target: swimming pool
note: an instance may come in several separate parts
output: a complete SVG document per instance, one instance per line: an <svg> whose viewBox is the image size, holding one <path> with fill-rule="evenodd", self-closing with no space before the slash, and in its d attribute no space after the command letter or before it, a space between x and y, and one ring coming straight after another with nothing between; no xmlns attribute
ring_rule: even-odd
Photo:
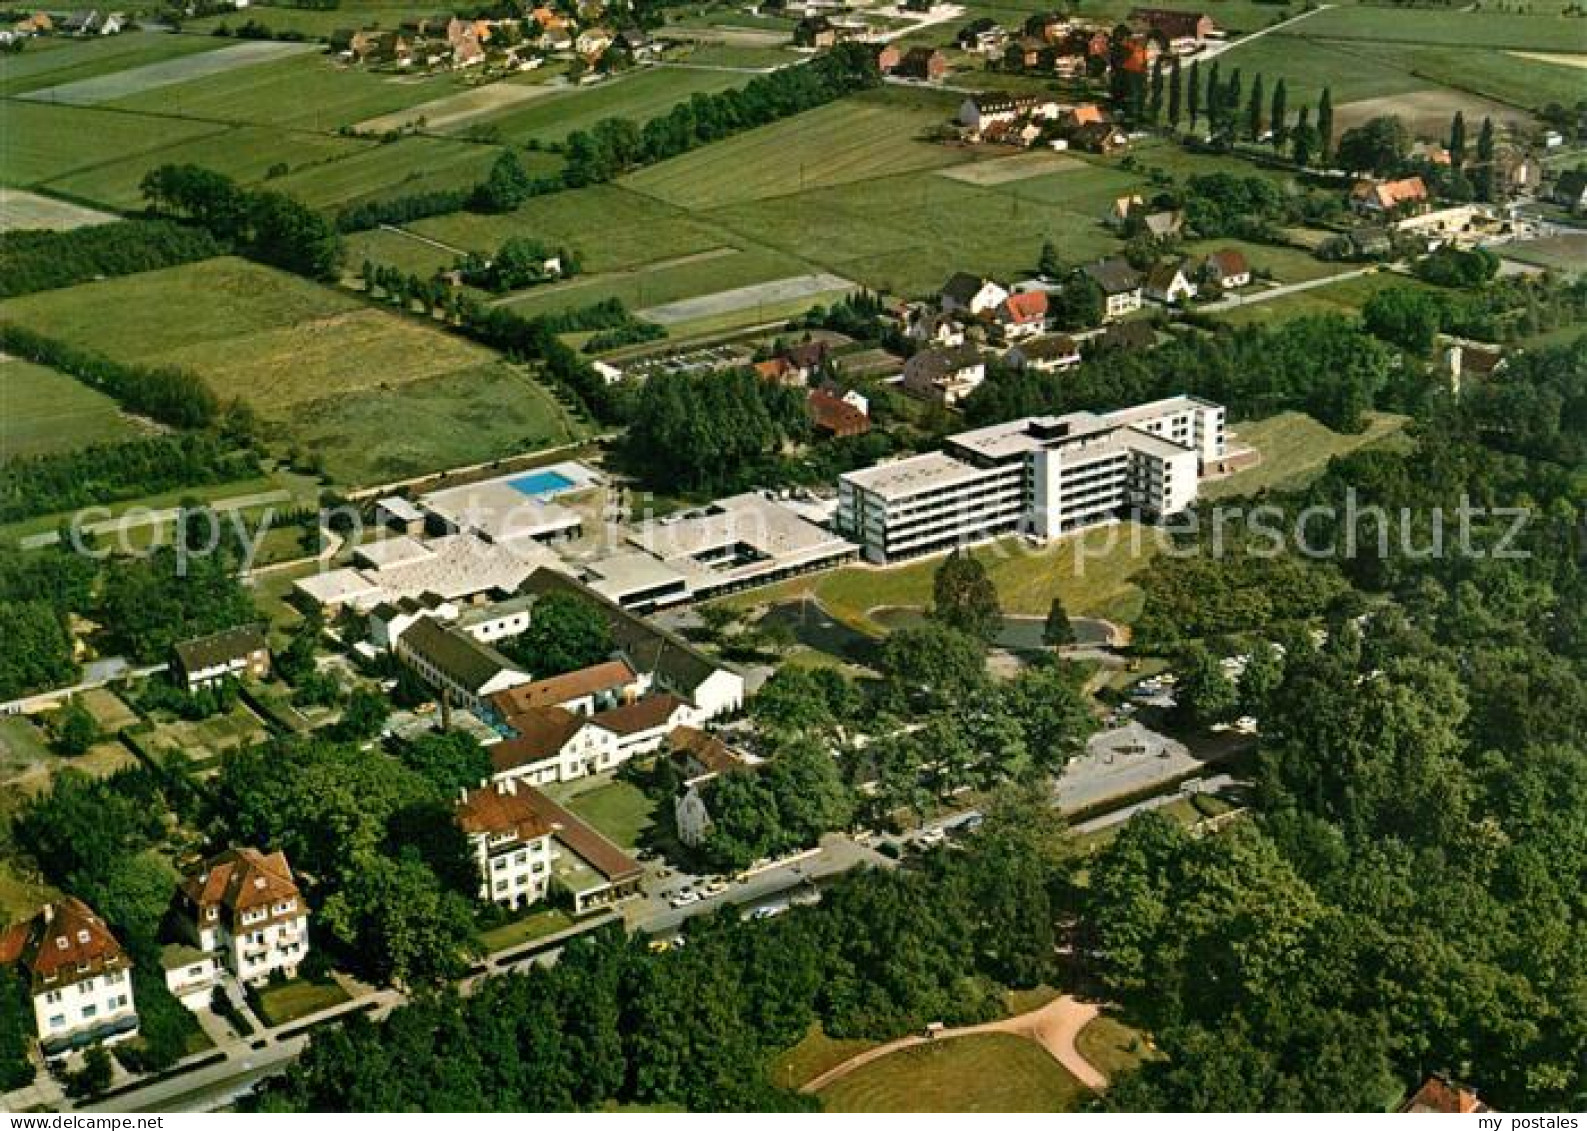
<svg viewBox="0 0 1587 1131"><path fill-rule="evenodd" d="M555 470L540 470L511 478L506 481L509 486L523 494L539 498L547 497L567 491L577 485L573 479Z"/></svg>

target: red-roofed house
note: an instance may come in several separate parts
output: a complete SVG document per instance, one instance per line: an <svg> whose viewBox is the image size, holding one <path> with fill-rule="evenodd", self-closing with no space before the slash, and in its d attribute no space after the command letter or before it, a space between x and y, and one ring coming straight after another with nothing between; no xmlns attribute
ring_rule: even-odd
<svg viewBox="0 0 1587 1131"><path fill-rule="evenodd" d="M1437 1075L1432 1075L1399 1109L1400 1113L1474 1114L1492 1112L1491 1108L1479 1098L1474 1090Z"/></svg>
<svg viewBox="0 0 1587 1131"><path fill-rule="evenodd" d="M277 972L290 979L308 953L307 910L284 853L266 853L247 847L227 851L209 861L200 874L188 878L178 892L185 930L201 951L220 954L227 968L245 983L260 985Z"/></svg>
<svg viewBox="0 0 1587 1131"><path fill-rule="evenodd" d="M44 907L32 920L12 926L0 935L0 965L18 967L25 976L35 1012L36 1031L45 1057L56 1057L91 1044L115 1042L136 1035L139 1025L131 981L131 961L104 921L82 901L69 897Z"/></svg>
<svg viewBox="0 0 1587 1131"><path fill-rule="evenodd" d="M1382 182L1360 181L1353 186L1351 194L1351 204L1357 211L1370 214L1383 214L1405 210L1420 210L1428 206L1428 190L1419 175L1398 180Z"/></svg>
<svg viewBox="0 0 1587 1131"><path fill-rule="evenodd" d="M811 390L807 400L807 411L813 426L819 431L836 438L843 438L862 435L870 431L871 423L867 413L834 393L819 388Z"/></svg>
<svg viewBox="0 0 1587 1131"><path fill-rule="evenodd" d="M997 309L996 316L1006 336L1010 339L1032 336L1040 333L1046 326L1049 305L1047 292L1042 291L1012 293Z"/></svg>
<svg viewBox="0 0 1587 1131"><path fill-rule="evenodd" d="M1195 272L1200 282L1215 284L1224 290L1237 289L1251 283L1251 273L1249 264L1241 251L1234 248L1224 248L1209 254L1198 266Z"/></svg>
<svg viewBox="0 0 1587 1131"><path fill-rule="evenodd" d="M481 876L480 898L516 908L529 906L545 898L551 878L553 826L529 800L527 786L521 794L517 781L511 780L486 784L475 790L463 790L457 809L457 820L472 849Z"/></svg>

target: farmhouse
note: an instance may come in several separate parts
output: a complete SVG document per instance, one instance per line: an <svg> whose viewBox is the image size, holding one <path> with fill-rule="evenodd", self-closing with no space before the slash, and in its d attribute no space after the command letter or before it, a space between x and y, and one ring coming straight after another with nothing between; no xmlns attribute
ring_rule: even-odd
<svg viewBox="0 0 1587 1131"><path fill-rule="evenodd" d="M905 363L901 387L911 395L949 407L957 405L985 380L985 359L970 345L951 349L927 349L916 354Z"/></svg>
<svg viewBox="0 0 1587 1131"><path fill-rule="evenodd" d="M1183 261L1165 260L1155 265L1147 274L1144 285L1145 296L1163 304L1179 304L1195 296L1196 288Z"/></svg>
<svg viewBox="0 0 1587 1131"><path fill-rule="evenodd" d="M865 411L832 392L819 388L811 391L807 399L807 409L812 425L817 431L835 438L846 438L866 434L870 429L871 423L868 415Z"/></svg>
<svg viewBox="0 0 1587 1131"><path fill-rule="evenodd" d="M905 52L892 73L898 76L928 82L939 82L947 76L949 69L947 57L940 49L916 45Z"/></svg>
<svg viewBox="0 0 1587 1131"><path fill-rule="evenodd" d="M270 666L270 652L263 632L256 626L243 626L174 644L172 652L171 669L174 680L189 692L212 687L226 680L243 678L262 679L268 674Z"/></svg>
<svg viewBox="0 0 1587 1131"><path fill-rule="evenodd" d="M1122 257L1112 257L1087 265L1081 269L1101 288L1105 297L1105 316L1110 319L1117 318L1140 309L1142 301L1142 280L1140 274Z"/></svg>
<svg viewBox="0 0 1587 1131"><path fill-rule="evenodd" d="M1067 139L1074 148L1087 152L1106 155L1125 147L1128 143L1128 137L1122 129L1104 122L1095 122L1076 126L1068 131Z"/></svg>
<svg viewBox="0 0 1587 1131"><path fill-rule="evenodd" d="M993 92L972 95L962 102L957 117L958 123L973 133L983 132L988 126L1000 123L1010 124L1028 117L1052 118L1057 115L1057 104L1050 99L1025 95L1014 95Z"/></svg>
<svg viewBox="0 0 1587 1131"><path fill-rule="evenodd" d="M1128 508L1159 517L1178 513L1195 502L1201 471L1223 457L1224 408L1192 397L1177 397L1107 414L1080 412L1058 417L1032 417L949 436L944 453L928 453L845 474L840 479L837 525L861 542L867 560L885 563L1017 532L1046 542L1103 521Z"/></svg>
<svg viewBox="0 0 1587 1131"><path fill-rule="evenodd" d="M462 790L456 813L458 824L466 838L480 874L479 897L514 908L526 907L545 899L551 879L553 826L512 780Z"/></svg>
<svg viewBox="0 0 1587 1131"><path fill-rule="evenodd" d="M1198 50L1204 41L1212 37L1217 30L1214 20L1206 13L1170 9L1137 7L1129 12L1129 22L1146 27L1178 54Z"/></svg>
<svg viewBox="0 0 1587 1131"><path fill-rule="evenodd" d="M1425 208L1428 201L1428 190L1419 175L1398 180L1382 182L1358 181L1351 190L1351 206L1357 211L1370 216Z"/></svg>
<svg viewBox="0 0 1587 1131"><path fill-rule="evenodd" d="M183 931L203 953L217 955L234 976L249 984L260 985L275 975L291 979L308 952L307 910L283 852L267 854L247 847L228 851L210 860L200 873L187 879L180 888L178 908Z"/></svg>
<svg viewBox="0 0 1587 1131"><path fill-rule="evenodd" d="M79 899L68 897L45 906L32 920L9 927L0 937L0 966L17 968L25 979L34 1010L35 1028L43 1054L51 1060L92 1044L117 1042L136 1035L139 1027L131 978L131 961L103 919Z"/></svg>
<svg viewBox="0 0 1587 1131"><path fill-rule="evenodd" d="M1214 285L1223 290L1234 290L1248 285L1251 280L1250 267L1243 253L1236 248L1224 248L1209 254L1193 268L1192 275L1197 282Z"/></svg>

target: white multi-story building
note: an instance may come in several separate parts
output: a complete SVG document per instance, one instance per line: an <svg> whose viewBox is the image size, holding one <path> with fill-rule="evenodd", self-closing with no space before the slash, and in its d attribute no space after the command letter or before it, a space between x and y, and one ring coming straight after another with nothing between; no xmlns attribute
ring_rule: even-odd
<svg viewBox="0 0 1587 1131"><path fill-rule="evenodd" d="M261 984L278 971L290 979L308 953L307 910L283 852L265 854L247 847L228 851L208 862L203 872L184 881L181 892L185 928L200 951L220 955L225 966L244 983Z"/></svg>
<svg viewBox="0 0 1587 1131"><path fill-rule="evenodd" d="M44 907L31 921L15 925L0 935L0 965L17 965L25 975L35 1014L36 1030L44 1056L54 1058L94 1043L112 1043L136 1035L139 1025L131 979L131 962L104 921L81 901L70 897Z"/></svg>
<svg viewBox="0 0 1587 1131"><path fill-rule="evenodd" d="M480 898L516 908L530 906L546 897L552 874L552 845L553 827L518 789L517 783L511 779L463 791L457 810L458 823L468 840L480 873Z"/></svg>
<svg viewBox="0 0 1587 1131"><path fill-rule="evenodd" d="M1107 414L1080 412L1058 417L1026 418L950 436L944 453L929 453L846 474L839 479L838 529L861 543L866 559L883 563L1017 532L1045 541L1091 526L1129 509L1157 518L1180 512L1195 502L1201 470L1224 455L1224 409L1196 398L1176 397Z"/></svg>

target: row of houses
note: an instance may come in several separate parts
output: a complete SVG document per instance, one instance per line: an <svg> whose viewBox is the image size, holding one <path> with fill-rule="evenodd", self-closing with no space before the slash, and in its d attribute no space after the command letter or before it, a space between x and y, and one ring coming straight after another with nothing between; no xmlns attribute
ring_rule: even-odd
<svg viewBox="0 0 1587 1131"><path fill-rule="evenodd" d="M129 22L124 13L92 9L52 13L40 10L18 20L9 27L0 30L0 44L8 44L38 36L60 36L82 38L115 35L125 30ZM247 0L242 0L236 7L245 7Z"/></svg>
<svg viewBox="0 0 1587 1131"><path fill-rule="evenodd" d="M244 847L221 853L181 883L169 920L178 939L161 951L166 985L190 1009L207 1004L216 986L228 975L248 985L262 985L276 974L291 978L309 952L307 909L285 856ZM41 1052L54 1059L92 1044L117 1042L138 1035L139 1020L132 979L132 960L103 918L79 898L68 896L43 907L37 915L0 933L0 964L18 971L28 987Z"/></svg>
<svg viewBox="0 0 1587 1131"><path fill-rule="evenodd" d="M962 50L978 54L1009 69L1048 73L1064 79L1103 78L1116 63L1125 69L1145 73L1161 56L1193 56L1219 33L1213 20L1206 13L1150 8L1134 8L1124 25L1132 33L1121 43L1115 43L1116 24L1107 26L1055 12L1035 13L1014 31L989 18L978 19L961 29L955 41Z"/></svg>
<svg viewBox="0 0 1587 1131"><path fill-rule="evenodd" d="M1013 145L1027 148L1044 141L1059 149L1074 148L1089 152L1111 153L1127 145L1128 136L1114 124L1106 110L1094 103L1066 104L1048 96L986 92L967 97L961 104L955 119L961 138L967 142Z"/></svg>
<svg viewBox="0 0 1587 1131"><path fill-rule="evenodd" d="M523 67L538 65L546 53L572 53L592 66L612 51L630 63L647 61L659 55L660 47L646 32L637 28L613 29L596 24L580 28L575 21L546 6L532 9L526 19L463 18L448 14L406 20L396 29L338 30L331 38L331 49L348 62L370 65L469 68L489 63Z"/></svg>

